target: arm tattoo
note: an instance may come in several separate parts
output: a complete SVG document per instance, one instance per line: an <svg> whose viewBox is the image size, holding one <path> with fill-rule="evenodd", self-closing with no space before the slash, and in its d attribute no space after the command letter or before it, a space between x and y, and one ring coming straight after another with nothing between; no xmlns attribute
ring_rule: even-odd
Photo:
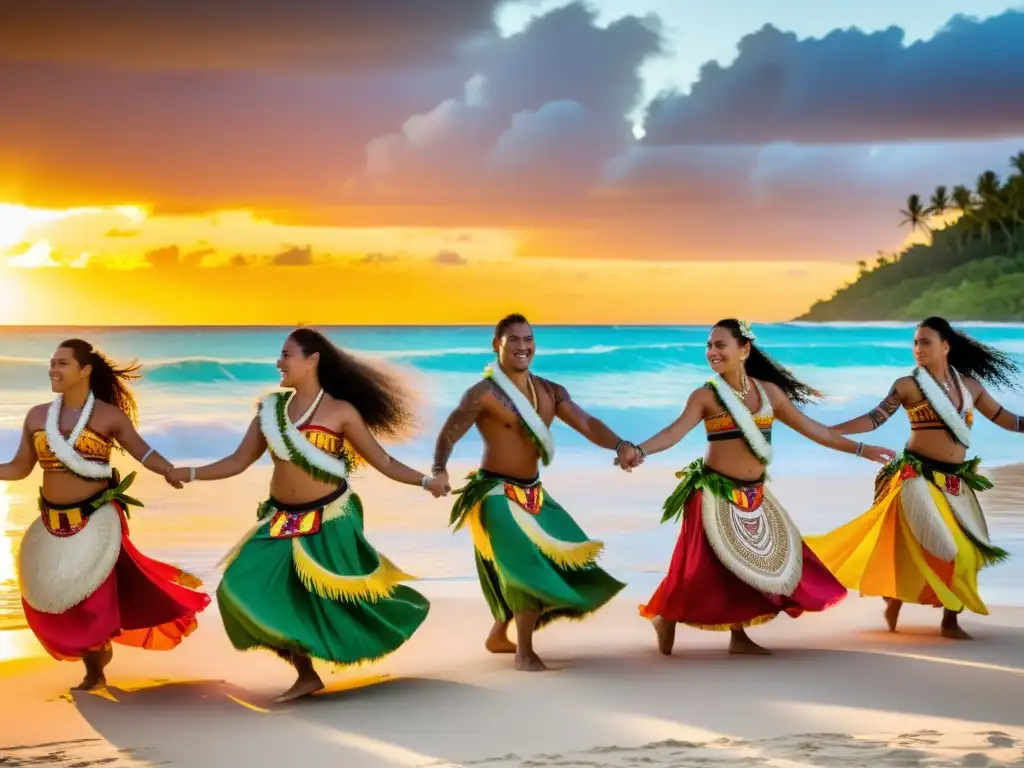
<svg viewBox="0 0 1024 768"><path fill-rule="evenodd" d="M875 428L879 427L887 421L900 407L900 401L896 391L896 387L894 385L888 394L868 415Z"/></svg>
<svg viewBox="0 0 1024 768"><path fill-rule="evenodd" d="M481 381L466 391L455 410L447 418L436 441L432 470L436 474L447 470L447 463L456 443L462 438L475 423L482 409L482 397L490 389L490 381Z"/></svg>

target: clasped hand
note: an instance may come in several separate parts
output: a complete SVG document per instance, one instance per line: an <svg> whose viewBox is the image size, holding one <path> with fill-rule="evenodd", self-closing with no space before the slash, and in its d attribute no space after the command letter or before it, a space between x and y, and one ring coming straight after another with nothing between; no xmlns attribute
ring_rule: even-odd
<svg viewBox="0 0 1024 768"><path fill-rule="evenodd" d="M624 471L629 472L634 468L643 463L643 457L640 451L631 443L625 442L618 448L616 457L613 462L613 464L621 467Z"/></svg>

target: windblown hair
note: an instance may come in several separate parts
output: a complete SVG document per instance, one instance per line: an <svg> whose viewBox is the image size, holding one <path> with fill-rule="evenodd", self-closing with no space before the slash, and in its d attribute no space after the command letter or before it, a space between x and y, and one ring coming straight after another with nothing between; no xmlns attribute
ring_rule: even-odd
<svg viewBox="0 0 1024 768"><path fill-rule="evenodd" d="M740 345L750 345L750 354L745 364L746 373L753 378L774 384L780 388L791 401L800 404L806 404L822 397L821 393L797 379L785 368L779 365L754 343L743 335L739 321L734 318L719 320L714 327L727 329Z"/></svg>
<svg viewBox="0 0 1024 768"><path fill-rule="evenodd" d="M922 321L918 327L928 328L938 333L941 339L949 344L948 363L960 373L982 382L1011 389L1019 388L1019 368L1006 353L988 346L952 328L948 321L941 317L933 316Z"/></svg>
<svg viewBox="0 0 1024 768"><path fill-rule="evenodd" d="M398 437L412 427L415 421L410 395L400 381L390 373L369 364L340 349L319 332L308 328L298 328L288 335L302 350L307 357L319 352L317 374L321 387L335 399L349 402L357 409L369 430L377 436Z"/></svg>
<svg viewBox="0 0 1024 768"><path fill-rule="evenodd" d="M129 387L129 382L140 377L135 373L141 367L135 363L120 368L90 343L78 338L63 341L58 347L70 349L80 366L92 365L92 371L89 378L90 389L95 398L116 407L127 415L133 424L137 424L138 409L135 398Z"/></svg>

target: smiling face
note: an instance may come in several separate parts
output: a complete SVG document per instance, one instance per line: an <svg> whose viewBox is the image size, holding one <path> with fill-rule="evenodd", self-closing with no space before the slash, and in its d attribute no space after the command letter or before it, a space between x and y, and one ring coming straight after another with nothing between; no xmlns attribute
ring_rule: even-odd
<svg viewBox="0 0 1024 768"><path fill-rule="evenodd" d="M948 357L949 349L949 342L943 341L939 333L930 327L918 327L915 333L913 351L915 362L921 367L945 364Z"/></svg>
<svg viewBox="0 0 1024 768"><path fill-rule="evenodd" d="M49 370L49 376L51 383L51 390L55 393L64 393L83 383L88 386L89 377L92 371L92 365L83 366L79 364L72 349L68 347L58 347L50 361Z"/></svg>
<svg viewBox="0 0 1024 768"><path fill-rule="evenodd" d="M281 374L280 385L285 388L296 388L299 383L316 374L317 367L319 360L319 352L307 356L299 344L289 337L283 346L280 358L277 362L277 367Z"/></svg>
<svg viewBox="0 0 1024 768"><path fill-rule="evenodd" d="M738 370L742 362L749 353L749 344L740 344L729 329L717 326L710 331L707 344L706 358L712 370L721 375Z"/></svg>
<svg viewBox="0 0 1024 768"><path fill-rule="evenodd" d="M535 342L531 326L527 323L515 323L508 326L501 337L494 340L493 347L503 369L512 372L524 372L528 370L535 353Z"/></svg>

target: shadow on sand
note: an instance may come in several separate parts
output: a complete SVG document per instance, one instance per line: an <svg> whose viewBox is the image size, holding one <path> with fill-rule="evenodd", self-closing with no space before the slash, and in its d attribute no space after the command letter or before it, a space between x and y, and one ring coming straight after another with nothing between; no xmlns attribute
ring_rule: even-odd
<svg viewBox="0 0 1024 768"><path fill-rule="evenodd" d="M857 647L848 651L778 648L771 658L731 657L723 651L688 650L681 631L673 658L655 652L550 656L554 672L528 676L493 665L484 686L418 677L353 677L310 698L282 705L218 681L158 684L133 690L109 689L109 695L75 694L75 703L90 725L115 748L113 753L158 765L275 767L294 762L306 768L330 767L581 765L594 766L704 764L759 765L772 758L809 761L811 765L916 765L929 756L924 747L938 740L933 731L896 734L889 740L864 740L833 732L837 712L859 720L869 714L881 722L895 715L949 719L951 729L1024 758L1017 741L987 724L1024 728L1024 667L1020 664L1021 631L988 626L983 649L912 631L899 635L865 632L853 636ZM958 764L1010 765L978 754ZM16 760L2 765L43 765Z"/></svg>

